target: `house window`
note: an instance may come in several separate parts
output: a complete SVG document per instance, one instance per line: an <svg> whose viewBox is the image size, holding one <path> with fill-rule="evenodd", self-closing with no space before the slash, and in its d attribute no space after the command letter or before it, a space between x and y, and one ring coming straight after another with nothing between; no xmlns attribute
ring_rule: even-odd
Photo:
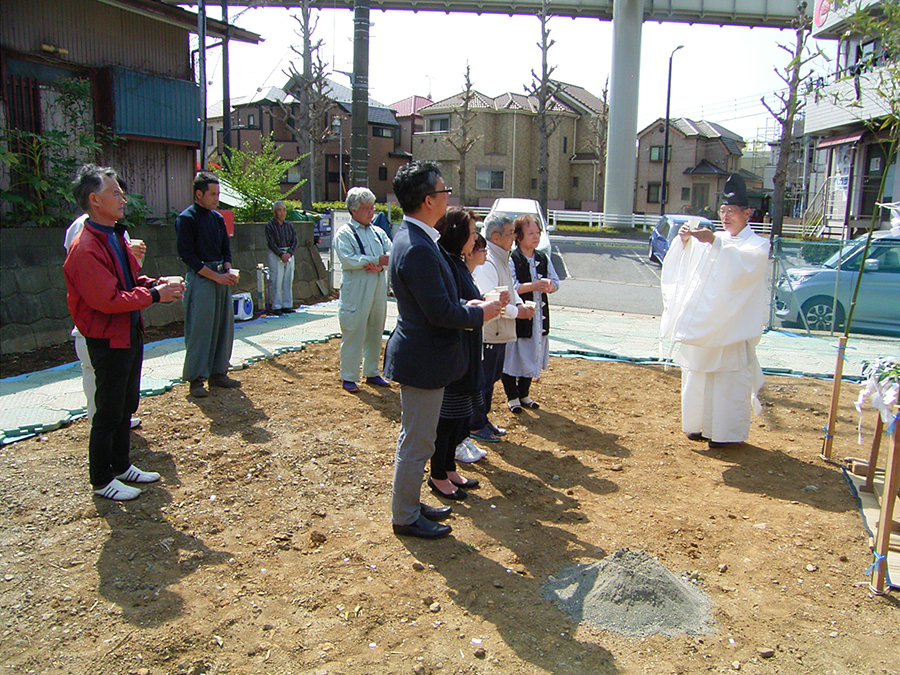
<svg viewBox="0 0 900 675"><path fill-rule="evenodd" d="M250 128L254 128L256 123L255 116L254 114L250 113L249 113L247 117L247 127Z"/></svg>
<svg viewBox="0 0 900 675"><path fill-rule="evenodd" d="M575 188L579 187L579 177L577 176L573 176L572 179L572 187Z"/></svg>
<svg viewBox="0 0 900 675"><path fill-rule="evenodd" d="M690 201L691 190L690 187L683 187L681 190L681 200L684 201Z"/></svg>
<svg viewBox="0 0 900 675"><path fill-rule="evenodd" d="M504 171L491 169L476 169L476 189L481 190L502 190L504 182Z"/></svg>
<svg viewBox="0 0 900 675"><path fill-rule="evenodd" d="M659 203L661 199L661 183L649 183L647 190L647 203Z"/></svg>
<svg viewBox="0 0 900 675"><path fill-rule="evenodd" d="M212 125L207 125L207 145L215 145L216 140L215 135L215 131Z"/></svg>
<svg viewBox="0 0 900 675"><path fill-rule="evenodd" d="M382 138L393 138L393 130L389 127L373 126L372 133L373 137Z"/></svg>
<svg viewBox="0 0 900 675"><path fill-rule="evenodd" d="M382 181L386 181L388 177L387 168L383 166L378 168L378 179Z"/></svg>
<svg viewBox="0 0 900 675"><path fill-rule="evenodd" d="M566 154L568 150L567 151L568 145L568 138L564 136L563 139L563 143L562 150L563 154Z"/></svg>
<svg viewBox="0 0 900 675"><path fill-rule="evenodd" d="M537 180L536 178L532 178L531 181L531 189L533 190L537 189Z"/></svg>
<svg viewBox="0 0 900 675"><path fill-rule="evenodd" d="M650 162L661 162L663 158L663 146L650 146ZM668 154L668 160L671 161L671 146L670 144Z"/></svg>
<svg viewBox="0 0 900 675"><path fill-rule="evenodd" d="M449 116L430 118L428 121L428 129L430 132L443 131L448 131L450 127L450 120Z"/></svg>

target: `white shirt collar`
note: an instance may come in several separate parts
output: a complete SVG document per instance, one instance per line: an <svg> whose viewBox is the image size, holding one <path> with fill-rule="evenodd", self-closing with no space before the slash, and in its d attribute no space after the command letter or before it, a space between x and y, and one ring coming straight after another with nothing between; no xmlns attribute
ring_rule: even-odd
<svg viewBox="0 0 900 675"><path fill-rule="evenodd" d="M407 215L404 215L404 219L425 231L432 241L433 241L436 245L440 237L440 233L434 228L422 221Z"/></svg>

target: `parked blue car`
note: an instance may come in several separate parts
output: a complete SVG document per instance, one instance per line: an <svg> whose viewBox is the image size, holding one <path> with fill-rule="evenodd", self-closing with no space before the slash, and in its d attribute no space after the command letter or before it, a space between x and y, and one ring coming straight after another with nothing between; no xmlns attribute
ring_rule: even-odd
<svg viewBox="0 0 900 675"><path fill-rule="evenodd" d="M661 264L670 246L671 242L677 234L682 225L693 219L699 222L699 227L715 230L714 224L704 217L684 214L667 214L660 217L651 234L649 241L649 260Z"/></svg>

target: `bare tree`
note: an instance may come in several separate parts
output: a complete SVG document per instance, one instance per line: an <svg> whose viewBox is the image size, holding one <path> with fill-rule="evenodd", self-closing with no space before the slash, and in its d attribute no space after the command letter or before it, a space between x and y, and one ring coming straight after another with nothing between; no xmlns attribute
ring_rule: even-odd
<svg viewBox="0 0 900 675"><path fill-rule="evenodd" d="M285 72L289 79L286 92L298 102L279 101L277 110L273 109L273 115L283 123L306 152L300 163L301 174L305 176L306 181L301 190L301 199L305 208L310 209L317 196L315 179L320 158L319 148L329 137L328 112L332 105L327 67L321 56L322 40L312 41L318 20L312 12L310 0L302 0L298 14L293 17L300 26L295 32L301 39L303 47L290 47L302 59L303 69L299 72L292 61Z"/></svg>
<svg viewBox="0 0 900 675"><path fill-rule="evenodd" d="M594 172L593 180L595 186L592 192L592 199L599 202L601 212L604 200L602 192L598 199L597 190L603 190L605 175L607 148L607 140L609 113L609 77L607 76L600 97L602 108L598 115L591 118L589 124L592 140L592 151L597 155L598 167Z"/></svg>
<svg viewBox="0 0 900 675"><path fill-rule="evenodd" d="M461 105L455 111L459 117L459 126L454 129L447 139L449 143L457 152L459 156L458 170L459 180L459 199L462 206L466 205L466 155L482 137L473 134L473 125L477 114L472 108L472 103L475 94L472 85L470 74L470 66L467 62L464 80L464 88Z"/></svg>
<svg viewBox="0 0 900 675"><path fill-rule="evenodd" d="M550 109L555 95L558 90L558 85L550 79L555 67L548 67L548 51L556 42L550 39L550 33L548 24L551 17L548 11L548 0L542 0L541 11L537 14L541 24L541 40L538 44L542 54L542 65L540 78L532 69L532 81L530 85L525 87L526 93L536 98L538 107L537 112L537 121L539 137L538 192L538 200L542 209L546 213L548 200L549 182L548 168L549 162L549 139L559 124L559 120L550 117Z"/></svg>
<svg viewBox="0 0 900 675"><path fill-rule="evenodd" d="M809 77L809 73L803 74L802 69L809 62L817 57L818 53L809 54L806 46L810 30L809 18L806 14L806 4L805 0L798 6L798 15L794 22L795 34L795 42L793 48L783 45L778 46L791 55L791 59L782 71L775 67L775 73L787 84L787 90L774 93L779 102L774 108L762 97L761 103L781 126L779 153L773 180L774 188L771 206L771 216L772 222L771 237L780 236L782 232L785 196L794 130L794 121L806 102L799 94L801 82Z"/></svg>

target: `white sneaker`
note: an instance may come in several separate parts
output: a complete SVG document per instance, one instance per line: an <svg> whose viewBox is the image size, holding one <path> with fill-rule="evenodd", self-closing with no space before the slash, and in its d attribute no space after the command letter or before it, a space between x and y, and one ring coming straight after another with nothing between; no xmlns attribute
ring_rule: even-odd
<svg viewBox="0 0 900 675"><path fill-rule="evenodd" d="M469 463L475 461L473 456L468 446L464 443L460 443L457 447L455 453L455 459L460 462Z"/></svg>
<svg viewBox="0 0 900 675"><path fill-rule="evenodd" d="M140 418L136 417L131 417L130 422L130 428L133 429L137 428L141 425L142 421Z"/></svg>
<svg viewBox="0 0 900 675"><path fill-rule="evenodd" d="M127 501L135 499L141 494L141 490L137 488L124 485L123 483L115 479L102 489L95 489L93 494L109 499L117 501Z"/></svg>
<svg viewBox="0 0 900 675"><path fill-rule="evenodd" d="M121 481L141 483L149 483L154 482L160 479L160 474L156 472L146 472L139 469L132 464L125 472L115 477L117 480Z"/></svg>
<svg viewBox="0 0 900 675"><path fill-rule="evenodd" d="M476 462L485 457L487 452L478 447L470 438L465 438L456 451L456 459L463 462L468 463Z"/></svg>
<svg viewBox="0 0 900 675"><path fill-rule="evenodd" d="M475 458L473 461L478 461L483 458L487 455L487 451L477 446L471 438L467 438L462 442L467 445Z"/></svg>

